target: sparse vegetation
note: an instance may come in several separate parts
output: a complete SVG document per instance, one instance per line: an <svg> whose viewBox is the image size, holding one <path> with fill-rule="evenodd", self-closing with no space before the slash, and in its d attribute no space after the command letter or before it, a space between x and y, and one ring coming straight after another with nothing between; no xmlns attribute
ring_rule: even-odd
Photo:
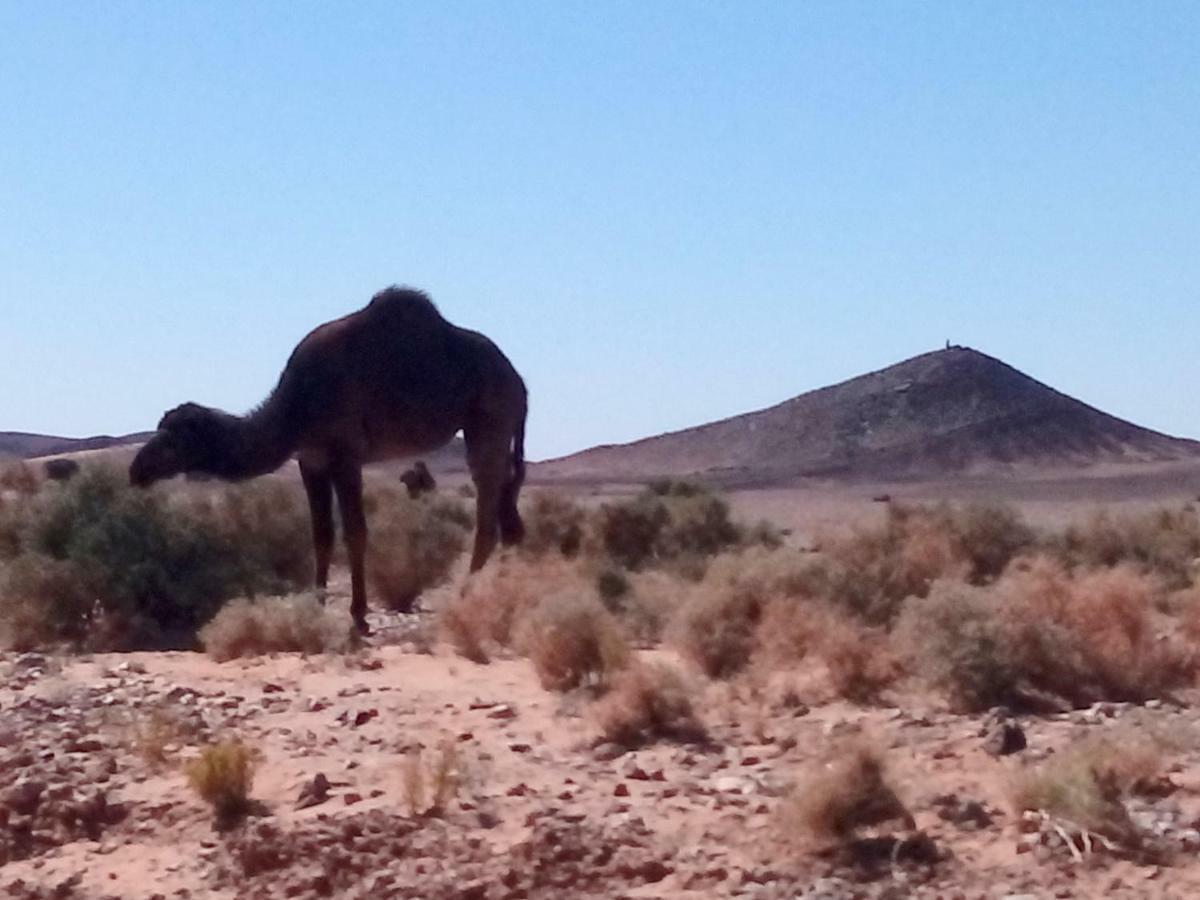
<svg viewBox="0 0 1200 900"><path fill-rule="evenodd" d="M207 653L218 661L281 652L298 652L308 654L345 651L351 647L351 636L342 617L328 611L310 594L252 600L240 598L226 604L200 631L200 640Z"/></svg>
<svg viewBox="0 0 1200 900"><path fill-rule="evenodd" d="M426 763L421 747L410 749L405 755L402 774L402 782L405 802L410 816L433 816L440 815L457 793L463 780L462 761L453 738L446 738L439 745L434 759Z"/></svg>
<svg viewBox="0 0 1200 900"><path fill-rule="evenodd" d="M560 492L548 490L530 491L522 512L526 533L522 546L523 552L537 556L554 553L570 558L580 553L584 540L586 521L586 514L583 508Z"/></svg>
<svg viewBox="0 0 1200 900"><path fill-rule="evenodd" d="M691 699L691 690L681 674L673 667L655 663L636 663L620 670L612 678L607 693L597 702L596 715L604 739L632 748L651 743L658 739L695 741L704 739L705 731L696 716Z"/></svg>
<svg viewBox="0 0 1200 900"><path fill-rule="evenodd" d="M257 764L257 755L254 750L236 740L203 747L199 757L186 764L185 773L189 784L199 797L211 806L219 826L227 826L246 814L250 808L250 796Z"/></svg>
<svg viewBox="0 0 1200 900"><path fill-rule="evenodd" d="M781 823L786 835L802 844L810 842L842 842L853 838L860 829L894 821L909 829L915 827L911 815L890 784L882 756L866 739L860 737L835 749L827 763L812 770L797 783L781 808Z"/></svg>
<svg viewBox="0 0 1200 900"><path fill-rule="evenodd" d="M615 617L595 598L584 594L572 592L547 596L523 621L520 640L521 647L532 662L542 686L549 690L565 691L591 684L603 684L628 663L630 654L629 645Z"/></svg>
<svg viewBox="0 0 1200 900"><path fill-rule="evenodd" d="M87 469L69 483L48 485L21 507L23 518L19 528L5 528L8 555L6 603L0 613L7 642L16 646L40 646L58 642L95 649L127 649L193 646L197 629L230 597L259 595L301 586L295 579L307 580L307 571L296 564L296 550L287 548L304 516L298 507L290 511L273 486L245 487L226 496L172 496L162 491L134 491L120 473L98 467ZM262 489L265 497L255 500L249 492Z"/></svg>
<svg viewBox="0 0 1200 900"><path fill-rule="evenodd" d="M1092 833L1101 835L1128 848L1138 848L1144 839L1124 804L1130 796L1141 794L1154 795L1162 789L1165 765L1163 748L1153 735L1125 729L1118 735L1084 739L1035 766L1027 768L1014 775L1009 786L1009 796L1015 811L1019 813L1028 810L1040 811Z"/></svg>
<svg viewBox="0 0 1200 900"><path fill-rule="evenodd" d="M19 494L33 494L38 490L39 480L33 468L22 460L0 461L0 493L7 492L13 492Z"/></svg>
<svg viewBox="0 0 1200 900"><path fill-rule="evenodd" d="M382 605L397 611L410 611L422 593L443 583L466 547L473 517L458 499L429 493L414 499L393 486L374 488L368 495L367 507L370 542L367 560L367 573L373 594Z"/></svg>
<svg viewBox="0 0 1200 900"><path fill-rule="evenodd" d="M685 482L664 481L655 483L631 500L606 504L599 510L596 525L599 543L608 557L625 568L636 571L650 564L671 564L685 571L690 567L702 566L702 561L743 541L746 533L731 520L728 502L701 486Z"/></svg>

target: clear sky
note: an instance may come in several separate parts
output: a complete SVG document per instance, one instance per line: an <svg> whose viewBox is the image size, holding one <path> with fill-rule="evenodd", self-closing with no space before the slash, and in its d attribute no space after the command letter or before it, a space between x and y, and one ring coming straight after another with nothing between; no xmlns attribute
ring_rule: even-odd
<svg viewBox="0 0 1200 900"><path fill-rule="evenodd" d="M151 429L163 410L189 398L240 413L267 395L293 345L314 325L363 305L374 291L395 281L428 289L448 319L492 335L523 372L532 392L528 451L535 459L741 413L954 342L974 346L1103 409L1171 433L1200 438L1200 3L773 2L85 3L0 2L0 429L75 435Z"/></svg>

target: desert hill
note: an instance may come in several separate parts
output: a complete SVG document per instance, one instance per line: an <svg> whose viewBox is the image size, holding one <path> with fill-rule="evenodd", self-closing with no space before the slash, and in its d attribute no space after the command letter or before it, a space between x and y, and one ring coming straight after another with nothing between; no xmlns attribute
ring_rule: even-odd
<svg viewBox="0 0 1200 900"><path fill-rule="evenodd" d="M151 436L154 432L143 432L114 437L105 435L82 438L71 438L20 432L0 432L0 457L6 456L26 459L104 449L142 443Z"/></svg>
<svg viewBox="0 0 1200 900"><path fill-rule="evenodd" d="M846 480L933 478L957 475L981 476L1071 470L1108 464L1200 461L1200 442L1168 436L1111 416L1057 391L1006 364L968 347L950 347L787 400L769 408L623 445L604 445L537 465L535 473L538 479L570 481L636 480L660 476L694 475L738 486L784 484L804 476Z"/></svg>

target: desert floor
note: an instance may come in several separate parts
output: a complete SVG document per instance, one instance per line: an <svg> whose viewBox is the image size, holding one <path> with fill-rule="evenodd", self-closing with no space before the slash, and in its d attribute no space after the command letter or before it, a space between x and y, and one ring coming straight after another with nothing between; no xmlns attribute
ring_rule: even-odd
<svg viewBox="0 0 1200 900"><path fill-rule="evenodd" d="M1121 704L1018 720L1029 748L1000 757L987 750L995 715L953 716L929 696L893 696L885 706L860 707L822 697L819 672L794 671L752 686L696 682L709 741L691 744L660 743L630 752L598 741L588 697L547 693L523 658L476 665L429 641L429 616L371 613L375 634L353 655L302 657L294 654L218 663L198 653L143 653L81 657L7 654L0 658L0 838L14 860L0 868L0 891L17 898L519 897L991 898L1200 897L1200 748L1194 695L1140 707ZM1013 815L1005 793L1010 775L1085 736L1163 733L1172 747L1169 777L1158 797L1132 809L1136 822L1172 853L1133 858L1077 838L1068 845L1051 826ZM893 781L915 820L915 833L897 822L881 824L878 838L838 852L802 840L779 814L790 786L839 742L859 733L886 750ZM261 805L245 823L222 833L187 784L181 767L204 743L236 737L262 754L252 794ZM882 513L868 487L859 493L750 491L733 497L737 511L807 532ZM1035 496L1022 503L1033 519L1062 520L1096 504ZM426 806L441 762L455 771L438 814L412 815L412 805ZM332 784L325 802L298 810L297 799L318 773ZM345 606L345 584L338 584L330 602Z"/></svg>

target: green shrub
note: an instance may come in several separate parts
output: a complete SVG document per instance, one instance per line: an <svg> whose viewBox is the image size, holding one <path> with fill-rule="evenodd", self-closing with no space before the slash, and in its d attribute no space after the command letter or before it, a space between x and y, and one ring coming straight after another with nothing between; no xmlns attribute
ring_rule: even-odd
<svg viewBox="0 0 1200 900"><path fill-rule="evenodd" d="M600 545L610 559L629 570L636 571L650 564L699 562L741 543L744 538L743 531L731 520L728 502L701 486L680 482L656 482L634 498L622 502L606 504L599 510L596 525Z"/></svg>
<svg viewBox="0 0 1200 900"><path fill-rule="evenodd" d="M585 510L576 503L557 491L540 490L531 493L522 514L526 529L522 551L537 556L555 552L569 558L578 555L583 544L586 516Z"/></svg>
<svg viewBox="0 0 1200 900"><path fill-rule="evenodd" d="M85 469L70 483L43 488L21 529L20 552L10 564L19 583L0 613L10 631L18 630L29 641L39 635L97 649L128 649L194 646L197 630L230 596L252 596L301 586L297 551L283 548L288 539L307 547L307 536L302 542L295 522L303 518L297 508L288 513L270 485L247 485L233 492L230 506L224 493L214 493L206 500L186 496L173 500L167 489L141 490L130 488L123 473L100 467ZM268 492L262 501L246 496L257 490ZM271 503L281 512L270 516Z"/></svg>
<svg viewBox="0 0 1200 900"><path fill-rule="evenodd" d="M897 635L915 659L916 667L932 685L946 693L955 707L969 711L1014 703L1022 677L1011 643L1012 637L999 614L997 594L986 589L953 582L938 582L928 596L909 600L897 628Z"/></svg>

